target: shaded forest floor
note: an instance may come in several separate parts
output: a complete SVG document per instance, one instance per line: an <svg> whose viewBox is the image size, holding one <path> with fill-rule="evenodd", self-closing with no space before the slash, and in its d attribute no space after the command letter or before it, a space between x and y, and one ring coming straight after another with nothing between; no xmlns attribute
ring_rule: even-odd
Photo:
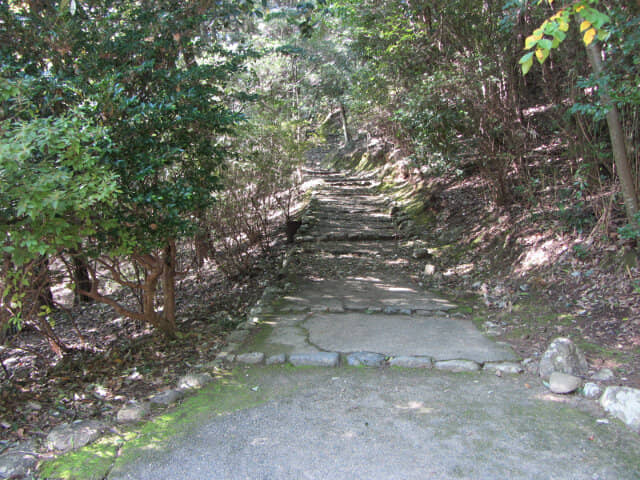
<svg viewBox="0 0 640 480"><path fill-rule="evenodd" d="M54 356L46 341L33 331L25 330L11 338L8 344L0 348L0 353L5 369L0 380L0 453L15 441L38 438L43 439L51 428L61 423L99 416L112 416L127 402L134 399L142 400L148 395L174 387L177 379L197 366L212 361L225 344L225 336L245 319L248 311L257 301L266 286L272 283L280 267L285 244L283 234L269 255L259 258L251 274L231 281L207 261L204 267L179 282L177 302L179 337L171 342L145 325L119 316L109 307L99 304L80 305L54 314L56 332L66 345L75 350L61 361ZM115 290L111 295L125 302L135 301L126 290ZM69 291L53 292L64 303Z"/></svg>

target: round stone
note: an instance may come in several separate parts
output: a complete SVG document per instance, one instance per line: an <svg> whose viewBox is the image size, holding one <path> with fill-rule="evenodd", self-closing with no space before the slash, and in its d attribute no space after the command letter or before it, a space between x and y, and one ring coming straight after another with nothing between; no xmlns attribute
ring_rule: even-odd
<svg viewBox="0 0 640 480"><path fill-rule="evenodd" d="M553 372L550 377L549 382L549 386L550 390L554 393L561 394L567 394L572 392L578 389L582 382L581 378L569 374L558 372Z"/></svg>
<svg viewBox="0 0 640 480"><path fill-rule="evenodd" d="M390 359L389 365L394 367L409 368L433 368L433 362L430 357L408 356L399 356Z"/></svg>
<svg viewBox="0 0 640 480"><path fill-rule="evenodd" d="M439 361L435 363L435 368L439 370L443 370L453 372L470 372L479 371L481 367L479 364L471 360L448 360L444 361Z"/></svg>
<svg viewBox="0 0 640 480"><path fill-rule="evenodd" d="M138 422L144 419L149 413L149 405L145 403L133 402L124 406L119 410L117 414L116 419L118 423L133 423Z"/></svg>
<svg viewBox="0 0 640 480"><path fill-rule="evenodd" d="M603 393L601 388L597 383L589 382L584 384L582 391L583 395L587 398L592 399L598 398Z"/></svg>

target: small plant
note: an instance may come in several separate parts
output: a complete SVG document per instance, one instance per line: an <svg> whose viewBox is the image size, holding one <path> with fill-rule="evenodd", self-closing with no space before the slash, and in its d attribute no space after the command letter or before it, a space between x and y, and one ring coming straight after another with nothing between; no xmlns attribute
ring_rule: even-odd
<svg viewBox="0 0 640 480"><path fill-rule="evenodd" d="M637 242L640 238L640 212L635 215L635 220L624 226L619 228L618 232L621 238Z"/></svg>
<svg viewBox="0 0 640 480"><path fill-rule="evenodd" d="M589 252L588 248L586 247L582 244L577 244L573 246L573 250L574 254L577 258L581 260L585 260L588 256Z"/></svg>

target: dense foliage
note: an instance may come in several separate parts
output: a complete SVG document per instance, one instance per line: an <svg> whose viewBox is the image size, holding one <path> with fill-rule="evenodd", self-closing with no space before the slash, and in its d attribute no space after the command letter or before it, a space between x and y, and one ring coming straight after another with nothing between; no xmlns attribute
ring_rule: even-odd
<svg viewBox="0 0 640 480"><path fill-rule="evenodd" d="M3 129L0 172L3 179L3 204L2 229L7 283L15 286L5 290L4 309L17 322L25 286L35 284L23 266L55 256L73 268L82 267L89 283L75 286L83 295L109 303L124 314L152 323L170 335L175 329L173 286L176 274L175 243L195 231L194 214L212 204L212 192L219 187L219 167L227 154L220 137L231 132L240 117L230 109L225 86L247 56L242 46L231 51L220 39L220 31L253 8L252 2L7 2L0 7ZM123 307L99 291L99 270L108 270L111 278L135 290L141 298L140 312ZM164 308L157 310L158 283L162 277Z"/></svg>

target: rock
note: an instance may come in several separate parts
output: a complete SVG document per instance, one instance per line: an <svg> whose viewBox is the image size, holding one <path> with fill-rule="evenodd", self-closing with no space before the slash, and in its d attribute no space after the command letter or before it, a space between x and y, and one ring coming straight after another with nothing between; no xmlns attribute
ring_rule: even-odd
<svg viewBox="0 0 640 480"><path fill-rule="evenodd" d="M592 382L588 382L583 385L582 392L583 396L590 399L595 399L599 397L602 393L602 388L597 384Z"/></svg>
<svg viewBox="0 0 640 480"><path fill-rule="evenodd" d="M419 260L431 258L432 256L430 253L428 248L420 247L418 247L413 250L412 255L414 259L418 259Z"/></svg>
<svg viewBox="0 0 640 480"><path fill-rule="evenodd" d="M245 364L252 365L260 364L264 362L265 357L264 353L260 352L251 352L237 355L235 360L239 363Z"/></svg>
<svg viewBox="0 0 640 480"><path fill-rule="evenodd" d="M411 368L433 368L433 361L431 357L405 356L400 356L389 359L389 365L394 367Z"/></svg>
<svg viewBox="0 0 640 480"><path fill-rule="evenodd" d="M385 356L377 353L365 352L358 352L347 355L346 359L348 366L362 366L379 367L383 365L385 361Z"/></svg>
<svg viewBox="0 0 640 480"><path fill-rule="evenodd" d="M600 404L606 411L622 421L635 431L640 433L640 390L628 387L607 387L603 395L600 400Z"/></svg>
<svg viewBox="0 0 640 480"><path fill-rule="evenodd" d="M411 309L394 306L386 306L382 311L386 314L397 314L408 315L412 315L413 311Z"/></svg>
<svg viewBox="0 0 640 480"><path fill-rule="evenodd" d="M468 372L479 371L481 367L478 363L470 360L448 360L444 361L438 361L434 364L436 369L454 372Z"/></svg>
<svg viewBox="0 0 640 480"><path fill-rule="evenodd" d="M504 330L501 326L495 323L490 321L487 321L483 323L483 328L486 334L490 336L498 336L502 334Z"/></svg>
<svg viewBox="0 0 640 480"><path fill-rule="evenodd" d="M286 356L283 352L282 354L277 354L267 357L265 361L266 365L277 365L284 364L286 361Z"/></svg>
<svg viewBox="0 0 640 480"><path fill-rule="evenodd" d="M13 479L26 477L30 472L34 470L38 462L38 455L30 448L22 448L19 446L0 455L0 479Z"/></svg>
<svg viewBox="0 0 640 480"><path fill-rule="evenodd" d="M528 373L537 375L539 371L539 361L533 358L527 358L522 361L522 365L525 371Z"/></svg>
<svg viewBox="0 0 640 480"><path fill-rule="evenodd" d="M69 424L65 423L58 426L51 430L46 439L46 447L50 450L55 450L65 452L80 448L96 440L107 427L107 423L97 420L85 420Z"/></svg>
<svg viewBox="0 0 640 480"><path fill-rule="evenodd" d="M215 362L216 364L227 363L231 363L235 361L235 354L229 351L219 353L216 357Z"/></svg>
<svg viewBox="0 0 640 480"><path fill-rule="evenodd" d="M506 374L519 374L523 372L523 368L519 363L511 362L491 362L489 363L485 363L483 370L491 372L498 372Z"/></svg>
<svg viewBox="0 0 640 480"><path fill-rule="evenodd" d="M603 368L599 370L596 373L591 376L591 379L599 381L610 381L614 379L615 378L615 374L614 373L611 369L607 368Z"/></svg>
<svg viewBox="0 0 640 480"><path fill-rule="evenodd" d="M551 373L549 381L549 388L553 393L562 394L567 394L572 392L576 390L580 387L582 382L581 378L568 374L555 371Z"/></svg>
<svg viewBox="0 0 640 480"><path fill-rule="evenodd" d="M432 276L436 273L436 269L435 265L431 264L426 264L423 271L423 275L426 276Z"/></svg>
<svg viewBox="0 0 640 480"><path fill-rule="evenodd" d="M152 395L149 399L149 403L151 408L155 408L166 407L174 404L184 397L184 393L182 390L174 389L169 390Z"/></svg>
<svg viewBox="0 0 640 480"><path fill-rule="evenodd" d="M575 376L583 376L587 374L588 370L588 364L582 352L575 346L571 340L567 338L560 337L553 340L541 358L539 369L539 375L544 379L548 380L554 371Z"/></svg>
<svg viewBox="0 0 640 480"><path fill-rule="evenodd" d="M177 388L183 390L202 388L205 385L213 381L213 379L211 375L207 373L203 373L199 374L191 373L192 374L187 374L180 378L177 383Z"/></svg>
<svg viewBox="0 0 640 480"><path fill-rule="evenodd" d="M339 354L334 352L317 352L315 353L306 353L290 354L289 359L290 363L295 366L314 366L337 367L339 362Z"/></svg>
<svg viewBox="0 0 640 480"><path fill-rule="evenodd" d="M116 416L116 421L119 423L135 423L140 421L144 419L150 412L150 406L146 403L142 403L134 401L123 406L118 412Z"/></svg>

